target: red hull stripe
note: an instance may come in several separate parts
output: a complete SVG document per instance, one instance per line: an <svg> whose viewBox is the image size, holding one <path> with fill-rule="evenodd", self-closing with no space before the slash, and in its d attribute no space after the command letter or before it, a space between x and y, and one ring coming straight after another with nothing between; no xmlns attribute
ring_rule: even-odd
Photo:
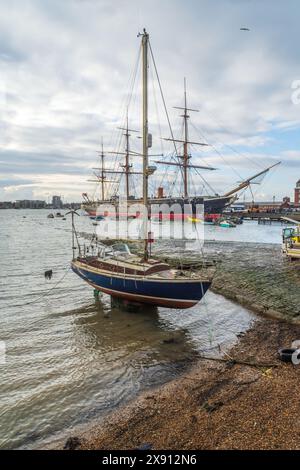
<svg viewBox="0 0 300 470"><path fill-rule="evenodd" d="M195 217L196 216L191 213L185 214L166 214L152 213L150 218L155 218L163 220L178 220L187 219L191 217ZM107 211L105 211L106 213L104 216L104 212L98 211L100 212L85 209L85 211L90 217L94 217L101 216L116 218L116 213ZM120 212L119 216L126 218L128 217L137 218L137 219L141 218L141 215L129 214L125 212L124 213Z"/></svg>
<svg viewBox="0 0 300 470"><path fill-rule="evenodd" d="M122 298L126 300L130 300L135 301L141 303L145 303L159 306L163 306L177 308L181 308L183 309L191 307L195 305L200 301L196 300L188 300L188 301L172 299L162 298L158 297L144 296L137 294L131 294L113 290L105 288L101 288L95 284L91 282L86 280L88 283L96 289L115 297Z"/></svg>

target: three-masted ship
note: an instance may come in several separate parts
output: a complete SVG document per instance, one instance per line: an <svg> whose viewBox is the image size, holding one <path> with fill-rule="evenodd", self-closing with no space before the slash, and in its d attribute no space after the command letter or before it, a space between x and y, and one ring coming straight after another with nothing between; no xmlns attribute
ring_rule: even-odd
<svg viewBox="0 0 300 470"><path fill-rule="evenodd" d="M172 207L176 205L181 207L179 214L173 214L171 210L168 215L169 218L181 218L188 215L184 213L184 209L188 204L192 212L191 217L197 217L196 208L203 204L204 219L213 220L218 218L225 208L238 199L239 193L262 179L273 167L277 166L280 162L278 162L264 169L244 180L227 192L222 195L218 194L210 195L205 194L191 195L189 182L191 173L194 169L199 176L199 171L213 171L217 169L213 167L192 163L192 155L190 151L190 146L198 146L205 147L210 145L206 143L202 142L189 141L189 113L199 111L188 107L187 102L186 80L184 80L184 107L174 107L183 112L182 116L183 120L183 139L175 139L171 130L172 137L163 140L174 142L176 153L175 158L166 160L161 159L154 162L165 167L179 168L182 181L183 190L181 195L177 196L166 195L163 186L158 186L156 195L149 198L149 204L157 207L161 205ZM130 161L131 157L141 155L130 149L130 138L131 134L139 131L129 129L127 110L126 126L118 129L124 130L125 142L125 148L123 152L117 151L109 151L108 154L121 155L125 157L124 164L117 169L105 167L103 145L102 143L101 159L101 166L92 170L97 170L92 181L101 186L101 197L94 199L89 197L87 193L82 194L83 198L82 209L92 218L100 217L104 215L114 215L101 212L101 206L108 204L113 204L117 207L119 203L118 197L109 197L104 190L110 182L112 186L120 182L121 177L125 176L125 199L128 205L137 204L143 200L130 193L130 178L136 175L142 175L142 171L136 171ZM109 179L106 175L118 175L119 179ZM177 144L182 147L182 156L177 150ZM151 216L158 217L159 215L154 212Z"/></svg>

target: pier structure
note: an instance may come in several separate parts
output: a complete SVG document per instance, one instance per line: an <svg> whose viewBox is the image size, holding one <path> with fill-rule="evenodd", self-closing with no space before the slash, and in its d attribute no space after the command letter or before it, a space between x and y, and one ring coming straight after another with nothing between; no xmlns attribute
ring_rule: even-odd
<svg viewBox="0 0 300 470"><path fill-rule="evenodd" d="M225 214L228 217L233 216L237 217L241 217L245 220L258 220L260 224L261 223L267 223L267 221L273 222L276 221L281 221L283 216L284 217L290 217L294 219L295 220L300 222L300 211L298 212L257 212L234 211L234 212Z"/></svg>

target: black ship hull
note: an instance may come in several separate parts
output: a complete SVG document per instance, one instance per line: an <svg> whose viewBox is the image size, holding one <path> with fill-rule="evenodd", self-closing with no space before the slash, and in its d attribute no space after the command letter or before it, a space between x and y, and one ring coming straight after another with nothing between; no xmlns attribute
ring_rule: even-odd
<svg viewBox="0 0 300 470"><path fill-rule="evenodd" d="M235 199L231 196L201 197L203 196L186 199L182 198L153 198L149 200L152 216L157 217L162 213L167 213L169 208L169 213L172 218L181 218L187 208L187 215L195 216L204 210L204 215L206 219L211 219L218 218L226 206L227 206ZM119 205L119 200L108 200L106 201L101 201L87 202L82 204L82 209L85 210L90 217L95 217L100 215L109 216L114 215L104 207L112 205L117 208ZM135 204L140 204L143 202L137 199L131 199L128 203L129 207ZM122 212L121 205L120 207L120 212ZM204 207L202 210L202 204Z"/></svg>

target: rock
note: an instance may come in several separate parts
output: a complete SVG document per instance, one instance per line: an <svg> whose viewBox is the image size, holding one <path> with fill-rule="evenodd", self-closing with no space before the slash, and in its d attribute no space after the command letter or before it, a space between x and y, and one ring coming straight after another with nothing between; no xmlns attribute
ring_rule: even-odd
<svg viewBox="0 0 300 470"><path fill-rule="evenodd" d="M145 399L148 399L146 400L151 399L155 399L154 395L149 395L145 396Z"/></svg>
<svg viewBox="0 0 300 470"><path fill-rule="evenodd" d="M138 447L134 450L151 450L153 445L152 443L144 443L145 444L142 444Z"/></svg>
<svg viewBox="0 0 300 470"><path fill-rule="evenodd" d="M207 412L211 413L217 410L225 404L221 401L217 402L211 403L205 402L202 404L202 408L206 410Z"/></svg>
<svg viewBox="0 0 300 470"><path fill-rule="evenodd" d="M65 444L63 449L66 450L74 450L78 448L81 444L81 442L79 438L75 436L76 437L72 437L68 438Z"/></svg>
<svg viewBox="0 0 300 470"><path fill-rule="evenodd" d="M173 337L171 338L165 339L164 338L163 343L168 344L169 344L175 343L175 338Z"/></svg>

